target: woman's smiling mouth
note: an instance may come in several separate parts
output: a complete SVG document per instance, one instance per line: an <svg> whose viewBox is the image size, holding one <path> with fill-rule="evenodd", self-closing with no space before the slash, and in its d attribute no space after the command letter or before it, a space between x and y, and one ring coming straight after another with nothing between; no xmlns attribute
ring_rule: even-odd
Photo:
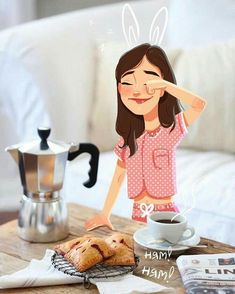
<svg viewBox="0 0 235 294"><path fill-rule="evenodd" d="M153 96L149 98L128 98L128 100L131 100L139 104L141 104L151 99Z"/></svg>

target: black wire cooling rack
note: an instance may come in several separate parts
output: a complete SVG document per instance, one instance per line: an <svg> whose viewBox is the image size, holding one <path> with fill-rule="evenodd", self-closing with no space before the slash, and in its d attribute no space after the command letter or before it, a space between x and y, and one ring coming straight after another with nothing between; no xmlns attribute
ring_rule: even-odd
<svg viewBox="0 0 235 294"><path fill-rule="evenodd" d="M83 283L85 288L89 288L91 283L90 284L90 279L108 279L108 278L121 276L131 272L138 266L140 259L139 257L135 255L135 265L133 266L109 266L102 264L98 264L94 266L88 270L82 273L77 271L77 269L62 256L55 252L51 257L51 261L54 267L60 271L71 276L83 277Z"/></svg>

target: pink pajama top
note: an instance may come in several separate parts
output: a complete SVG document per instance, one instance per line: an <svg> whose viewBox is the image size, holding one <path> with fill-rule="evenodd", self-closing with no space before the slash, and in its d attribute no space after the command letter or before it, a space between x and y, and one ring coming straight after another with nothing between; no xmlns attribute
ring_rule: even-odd
<svg viewBox="0 0 235 294"><path fill-rule="evenodd" d="M120 148L124 142L123 138L121 136L114 149L114 151L119 158L119 159L125 162L127 174L128 192L128 197L133 199L145 191L153 198L160 199L174 195L177 191L176 186L176 158L175 156L176 148L187 132L187 131L184 121L183 114L182 112L176 115L176 121L175 128L170 133L171 127L165 128L161 126L153 132L145 131L140 137L136 139L138 149L135 154L129 157L130 152L129 147Z"/></svg>

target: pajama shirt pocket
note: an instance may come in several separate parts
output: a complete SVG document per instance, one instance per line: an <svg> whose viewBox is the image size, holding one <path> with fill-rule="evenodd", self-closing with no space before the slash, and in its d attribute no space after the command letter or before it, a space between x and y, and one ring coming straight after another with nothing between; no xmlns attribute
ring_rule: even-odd
<svg viewBox="0 0 235 294"><path fill-rule="evenodd" d="M169 165L169 151L166 149L155 149L153 152L153 160L155 168L160 169L164 169L168 167Z"/></svg>

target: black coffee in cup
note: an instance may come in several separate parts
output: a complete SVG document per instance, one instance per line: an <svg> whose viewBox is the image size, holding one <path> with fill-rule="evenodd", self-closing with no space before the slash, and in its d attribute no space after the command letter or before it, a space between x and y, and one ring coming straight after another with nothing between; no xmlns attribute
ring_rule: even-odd
<svg viewBox="0 0 235 294"><path fill-rule="evenodd" d="M180 222L176 220L166 219L158 219L160 220L156 220L154 221L158 223L173 224L180 223Z"/></svg>
<svg viewBox="0 0 235 294"><path fill-rule="evenodd" d="M155 212L149 215L148 214L147 221L148 231L151 236L156 240L166 240L171 243L177 243L183 238L191 238L195 234L195 230L191 227L187 226L187 221L185 217L177 212L173 212L163 211L161 212ZM185 230L190 231L190 237L187 233L187 236L183 234L187 231Z"/></svg>

